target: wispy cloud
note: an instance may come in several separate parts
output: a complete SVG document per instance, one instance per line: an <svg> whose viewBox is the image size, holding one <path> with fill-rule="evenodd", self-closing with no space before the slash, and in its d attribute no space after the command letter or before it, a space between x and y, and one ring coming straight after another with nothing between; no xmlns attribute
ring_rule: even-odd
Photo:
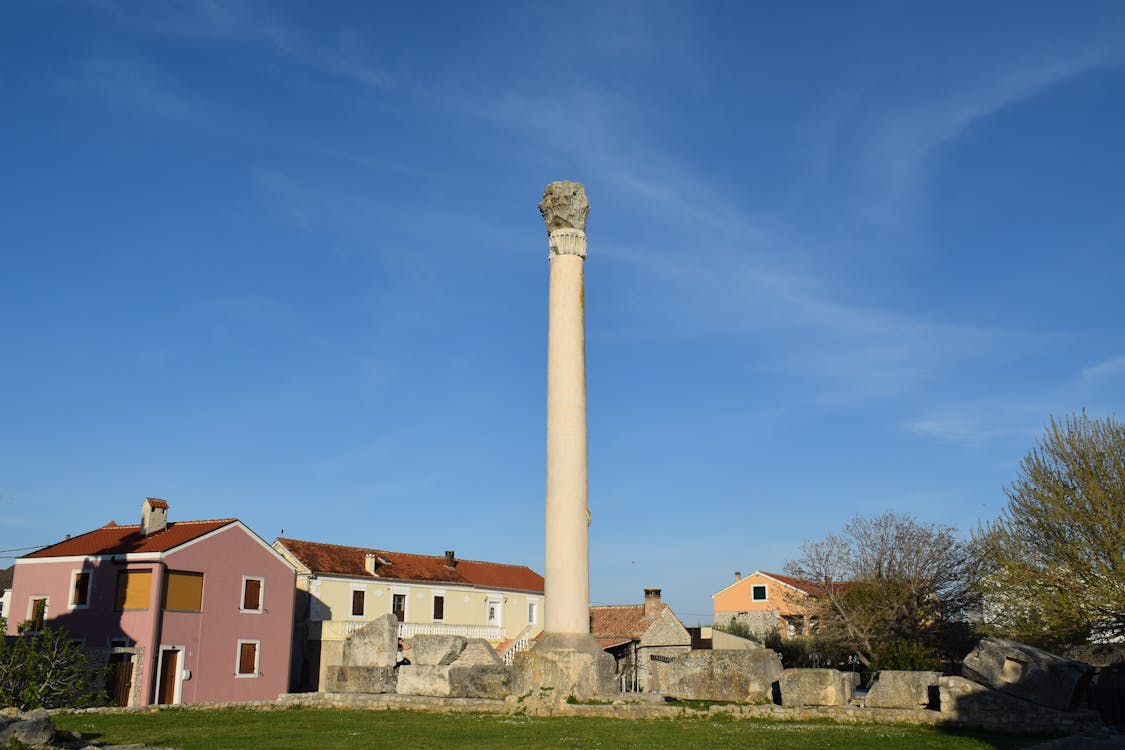
<svg viewBox="0 0 1125 750"><path fill-rule="evenodd" d="M60 81L59 86L69 91L86 91L105 103L115 103L141 114L186 123L200 124L212 119L212 113L205 103L180 93L153 67L142 61L136 60L99 58L87 60L79 65Z"/></svg>
<svg viewBox="0 0 1125 750"><path fill-rule="evenodd" d="M1125 354L1123 354L1103 361L1083 369L1081 375L1082 379L1095 379L1107 377L1113 377L1121 374L1125 374Z"/></svg>
<svg viewBox="0 0 1125 750"><path fill-rule="evenodd" d="M922 96L899 103L886 102L874 108L870 115L871 125L863 159L873 174L885 182L888 190L899 189L914 176L918 168L936 148L962 135L979 122L1017 103L1039 95L1053 86L1087 72L1120 62L1123 56L1120 45L1088 47L1063 58L1007 61L982 70L979 76L971 80L958 79L949 82L943 90L925 90Z"/></svg>
<svg viewBox="0 0 1125 750"><path fill-rule="evenodd" d="M1000 406L986 405L948 407L940 413L918 419L907 425L908 430L917 435L934 439L942 442L976 444L998 440L1017 439L1022 443L1029 444L1041 433L1044 411L1037 406L1023 405Z"/></svg>

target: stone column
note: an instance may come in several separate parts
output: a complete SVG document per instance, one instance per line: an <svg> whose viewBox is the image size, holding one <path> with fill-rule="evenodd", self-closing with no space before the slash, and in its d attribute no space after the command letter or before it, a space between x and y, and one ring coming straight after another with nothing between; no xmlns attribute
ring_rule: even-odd
<svg viewBox="0 0 1125 750"><path fill-rule="evenodd" d="M614 661L589 634L589 586L587 448L585 370L584 265L586 254L586 220L590 208L582 184L564 181L551 183L546 189L539 207L548 231L550 254L550 295L549 299L546 518L544 631L531 651L518 654L514 664L513 689L518 696L539 690L541 699L563 701L570 696L587 697L614 693Z"/></svg>
<svg viewBox="0 0 1125 750"><path fill-rule="evenodd" d="M548 186L539 207L549 234L550 262L547 412L545 594L545 630L550 633L589 634L588 489L584 315L584 265L587 244L585 229L589 206L582 184L558 181Z"/></svg>

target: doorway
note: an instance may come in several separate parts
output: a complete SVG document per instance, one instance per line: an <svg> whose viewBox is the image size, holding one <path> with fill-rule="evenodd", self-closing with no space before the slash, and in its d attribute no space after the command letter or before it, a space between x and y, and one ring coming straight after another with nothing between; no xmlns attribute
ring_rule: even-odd
<svg viewBox="0 0 1125 750"><path fill-rule="evenodd" d="M180 700L182 668L181 660L182 650L178 647L160 647L159 673L157 679L158 690L156 703L166 705L178 704Z"/></svg>

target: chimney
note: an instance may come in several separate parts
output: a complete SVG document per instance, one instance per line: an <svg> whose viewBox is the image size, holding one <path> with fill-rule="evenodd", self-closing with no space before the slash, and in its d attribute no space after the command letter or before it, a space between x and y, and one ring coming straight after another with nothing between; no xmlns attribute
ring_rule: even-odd
<svg viewBox="0 0 1125 750"><path fill-rule="evenodd" d="M367 573L374 575L377 564L377 555L373 553L367 553L365 556L364 566Z"/></svg>
<svg viewBox="0 0 1125 750"><path fill-rule="evenodd" d="M740 571L735 571L734 575L735 579L735 583L736 582L740 581L742 577Z"/></svg>
<svg viewBox="0 0 1125 750"><path fill-rule="evenodd" d="M661 589L657 588L646 588L644 591L644 618L656 618L661 615L663 608L661 600Z"/></svg>
<svg viewBox="0 0 1125 750"><path fill-rule="evenodd" d="M142 515L140 533L144 536L164 530L167 526L167 520L169 505L165 500L149 497L142 503Z"/></svg>
<svg viewBox="0 0 1125 750"><path fill-rule="evenodd" d="M455 568L457 563L454 550L446 550L444 554L445 554L445 564L451 568Z"/></svg>

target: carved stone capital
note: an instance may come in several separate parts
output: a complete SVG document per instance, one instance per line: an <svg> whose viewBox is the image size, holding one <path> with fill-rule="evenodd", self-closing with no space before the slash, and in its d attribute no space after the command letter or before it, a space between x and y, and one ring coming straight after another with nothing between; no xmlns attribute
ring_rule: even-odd
<svg viewBox="0 0 1125 750"><path fill-rule="evenodd" d="M562 228L576 229L584 232L589 211L589 204L584 187L581 183L566 181L557 181L548 185L538 206L549 233Z"/></svg>
<svg viewBox="0 0 1125 750"><path fill-rule="evenodd" d="M551 255L574 255L582 258L586 257L586 240L585 229L589 206L584 187L581 183L566 181L556 181L547 186L538 207L548 230Z"/></svg>

